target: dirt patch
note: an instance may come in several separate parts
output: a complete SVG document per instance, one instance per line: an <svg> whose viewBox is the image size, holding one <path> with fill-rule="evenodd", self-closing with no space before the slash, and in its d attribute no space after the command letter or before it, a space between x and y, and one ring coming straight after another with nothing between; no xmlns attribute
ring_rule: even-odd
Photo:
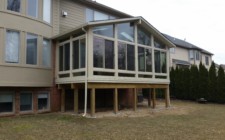
<svg viewBox="0 0 225 140"><path fill-rule="evenodd" d="M135 111L131 108L127 109L119 110L117 114L114 113L113 110L107 110L99 112L96 112L94 117L92 118L97 118L114 117L148 117L155 117L163 114L166 115L184 115L188 114L193 111L193 108L188 107L186 106L182 106L174 104L171 101L171 106L168 108L165 107L165 103L164 100L157 100L156 108L154 109L150 107L148 107L148 103L147 100L142 101L144 102L138 104L137 110ZM87 114L87 117L91 117L90 114Z"/></svg>

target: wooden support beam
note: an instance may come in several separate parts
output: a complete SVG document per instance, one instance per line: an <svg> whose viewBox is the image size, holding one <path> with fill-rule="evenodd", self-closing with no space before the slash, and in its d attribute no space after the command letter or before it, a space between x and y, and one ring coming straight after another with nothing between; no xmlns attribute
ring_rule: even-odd
<svg viewBox="0 0 225 140"><path fill-rule="evenodd" d="M65 89L62 89L61 92L61 112L65 112Z"/></svg>
<svg viewBox="0 0 225 140"><path fill-rule="evenodd" d="M153 108L157 107L156 106L156 97L155 88L153 88L152 97L153 104Z"/></svg>
<svg viewBox="0 0 225 140"><path fill-rule="evenodd" d="M118 89L116 87L114 90L114 113L117 114L118 112Z"/></svg>
<svg viewBox="0 0 225 140"><path fill-rule="evenodd" d="M78 97L79 99L78 90L79 89L74 89L74 113L78 114L78 113L79 105L78 107L79 102Z"/></svg>
<svg viewBox="0 0 225 140"><path fill-rule="evenodd" d="M170 107L170 98L169 85L168 88L165 89L165 100L166 108Z"/></svg>
<svg viewBox="0 0 225 140"><path fill-rule="evenodd" d="M137 90L138 89L134 88L134 92L133 93L134 95L133 100L134 98L133 103L133 108L135 112L137 109Z"/></svg>
<svg viewBox="0 0 225 140"><path fill-rule="evenodd" d="M93 117L95 114L95 88L92 88L91 91L91 106L90 104L91 110L91 116Z"/></svg>
<svg viewBox="0 0 225 140"><path fill-rule="evenodd" d="M149 89L148 100L148 107L151 107L151 90L153 89Z"/></svg>

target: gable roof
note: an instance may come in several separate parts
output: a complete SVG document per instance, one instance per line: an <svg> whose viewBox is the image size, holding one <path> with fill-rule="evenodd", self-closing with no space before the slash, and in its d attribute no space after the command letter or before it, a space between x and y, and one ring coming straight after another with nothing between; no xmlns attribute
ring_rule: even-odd
<svg viewBox="0 0 225 140"><path fill-rule="evenodd" d="M121 18L127 18L134 17L128 14L115 9L110 7L97 2L92 0L74 0L74 1L85 5L92 8L98 9L107 13L110 13L108 12L112 13L117 16Z"/></svg>
<svg viewBox="0 0 225 140"><path fill-rule="evenodd" d="M51 38L54 39L58 39L67 37L74 33L83 29L85 29L92 26L99 26L103 25L119 23L128 22L136 22L142 26L148 31L152 33L151 34L164 43L169 47L176 47L172 42L165 37L154 27L142 17L134 17L132 18L126 18L120 19L108 20L96 21L90 22L80 25L80 26L63 33L60 34L53 37Z"/></svg>
<svg viewBox="0 0 225 140"><path fill-rule="evenodd" d="M212 53L201 48L186 41L176 38L166 34L162 33L165 37L176 45L183 48L188 49L193 49L198 50L206 54L213 55Z"/></svg>

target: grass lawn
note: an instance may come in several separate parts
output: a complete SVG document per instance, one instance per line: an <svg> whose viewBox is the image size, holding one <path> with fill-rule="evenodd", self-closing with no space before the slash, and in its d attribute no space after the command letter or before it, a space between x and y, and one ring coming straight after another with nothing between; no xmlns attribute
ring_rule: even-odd
<svg viewBox="0 0 225 140"><path fill-rule="evenodd" d="M122 139L143 140L147 139L160 140L188 140L193 139L200 140L225 139L225 105L209 104L198 104L193 102L175 101L171 101L172 105L171 109L157 109L149 111L149 115L140 117L119 117L121 116L114 117L94 118L96 119L84 118L68 114L64 114L56 113L37 115L6 118L0 118L0 140L65 140L79 140L86 139L95 140L104 139L102 140L113 139L118 140Z"/></svg>

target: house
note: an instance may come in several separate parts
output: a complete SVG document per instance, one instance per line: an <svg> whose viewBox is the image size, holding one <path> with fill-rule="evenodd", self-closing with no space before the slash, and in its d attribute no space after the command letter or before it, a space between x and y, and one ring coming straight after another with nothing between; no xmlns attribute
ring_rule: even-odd
<svg viewBox="0 0 225 140"><path fill-rule="evenodd" d="M46 112L74 110L76 114L79 110L83 110L84 116L90 109L90 113L93 117L97 107L103 104L110 106L115 113L117 113L120 105L131 105L135 111L137 108L137 89L149 89L149 105L150 103L150 97L153 102L153 107L155 107L155 89L165 89L165 104L167 108L170 104L169 93L169 49L176 46L164 36L146 20L141 17L134 17L127 14L93 1L86 0L2 0L0 2L0 100L0 116L10 115L33 114Z"/></svg>
<svg viewBox="0 0 225 140"><path fill-rule="evenodd" d="M184 40L179 39L166 34L163 34L166 38L176 45L176 48L171 48L170 51L170 63L171 67L190 67L190 65L195 65L199 66L200 62L205 65L206 68L209 69L211 65L212 61L212 57L213 55L212 53L194 45Z"/></svg>

